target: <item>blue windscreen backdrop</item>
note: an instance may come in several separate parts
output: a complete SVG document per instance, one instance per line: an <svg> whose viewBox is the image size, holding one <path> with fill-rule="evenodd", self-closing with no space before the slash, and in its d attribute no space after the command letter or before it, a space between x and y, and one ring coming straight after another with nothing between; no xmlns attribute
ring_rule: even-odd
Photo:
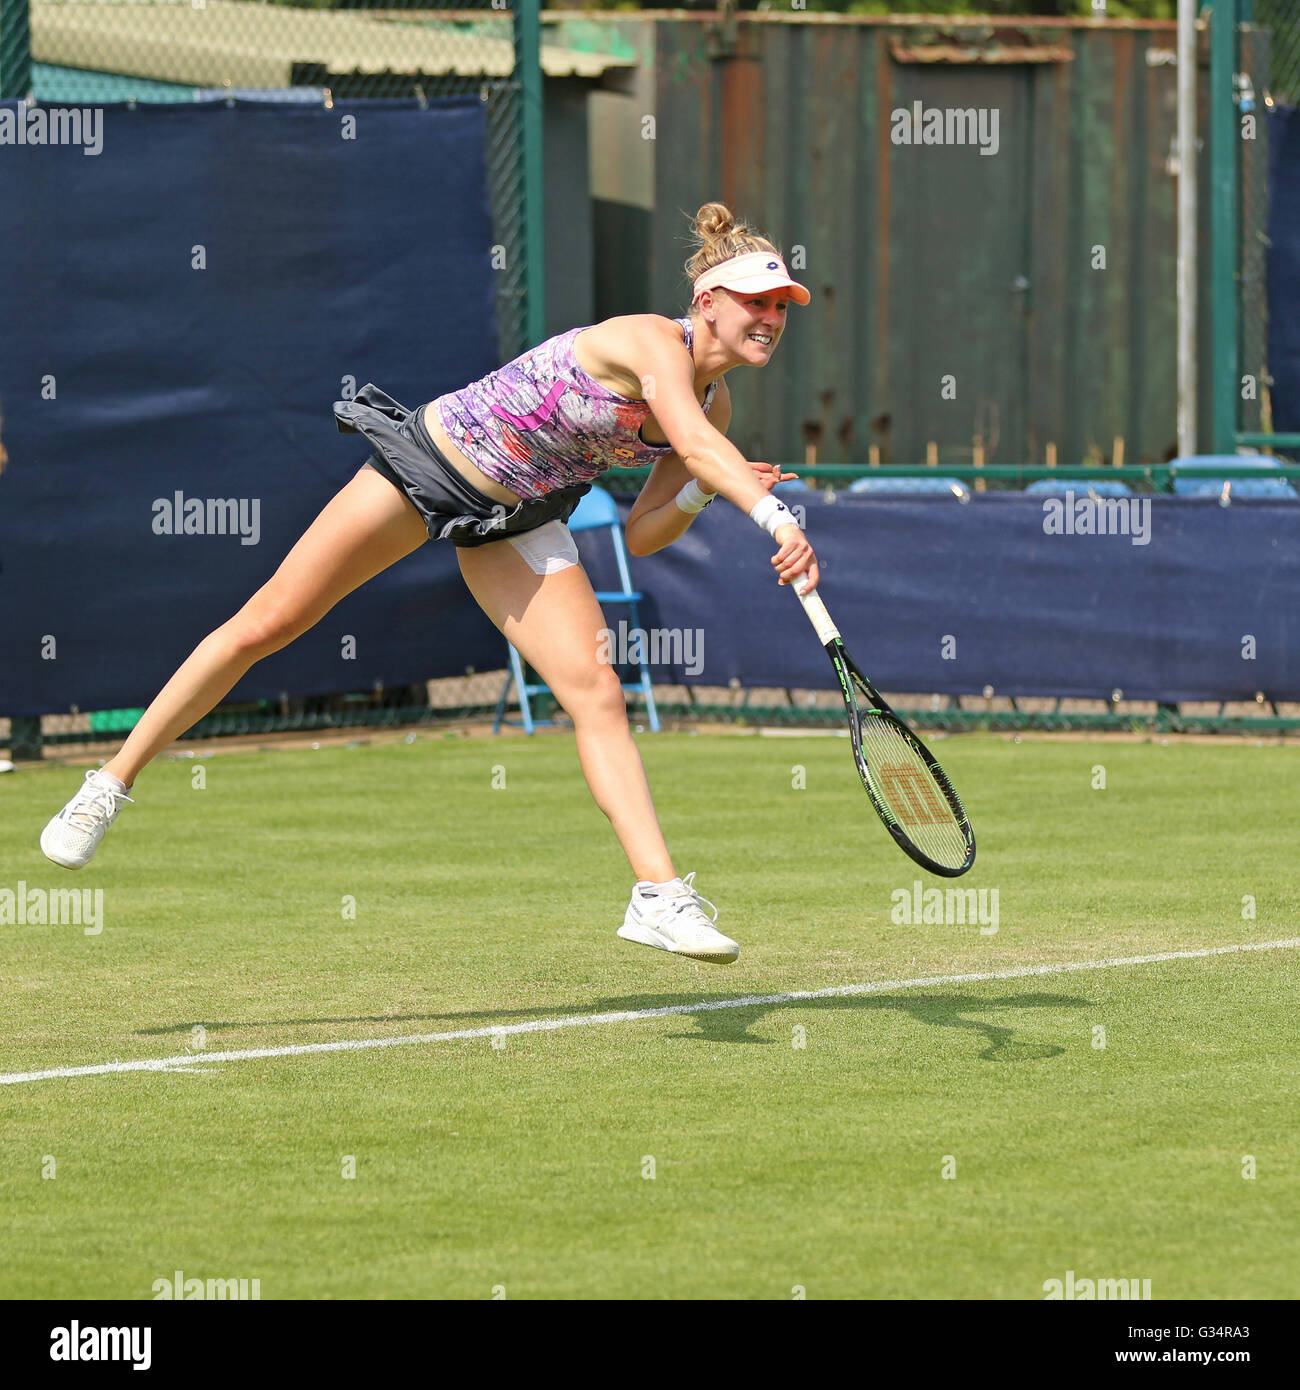
<svg viewBox="0 0 1300 1390"><path fill-rule="evenodd" d="M1016 493L985 493L962 503L950 496L790 495L805 507L807 528L821 561L823 598L856 659L881 690L900 692L977 693L991 685L998 695L1109 698L1115 689L1136 700L1251 700L1258 691L1275 700L1300 698L1300 501L1245 499L1222 507L1215 497L1149 497L1141 535L1057 533L1053 499ZM694 633L695 677L680 663L656 669L658 675L700 684L814 688L834 685L831 668L793 594L777 585L769 564L771 544L737 508L714 502L677 544L655 555L631 561L633 583L647 595L639 614L643 628ZM597 584L613 586L616 575L599 533L581 533L579 547ZM622 615L608 611L614 631Z"/></svg>
<svg viewBox="0 0 1300 1390"><path fill-rule="evenodd" d="M485 107L473 100L300 105L221 103L104 108L98 154L77 145L0 146L0 407L8 464L0 479L0 715L130 706L149 699L202 636L237 610L369 453L360 436L337 433L330 405L370 379L406 405L432 399L497 365L490 218L485 176ZM501 660L491 625L467 601L453 567L429 545L341 604L324 626L253 670L231 698L358 689L474 662L473 649ZM159 533L179 494L187 500L231 499L243 505L245 535ZM355 658L343 660L341 635L357 637Z"/></svg>
<svg viewBox="0 0 1300 1390"><path fill-rule="evenodd" d="M1300 281L1300 109L1278 105L1268 108L1268 179L1269 197L1267 267L1268 351L1274 430L1280 433L1300 433ZM1300 450L1285 451L1300 458Z"/></svg>

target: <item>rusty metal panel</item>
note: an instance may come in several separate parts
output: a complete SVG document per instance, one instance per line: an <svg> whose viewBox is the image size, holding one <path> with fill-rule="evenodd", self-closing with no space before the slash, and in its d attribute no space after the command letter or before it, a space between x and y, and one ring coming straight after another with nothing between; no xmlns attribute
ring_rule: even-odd
<svg viewBox="0 0 1300 1390"><path fill-rule="evenodd" d="M653 309L681 313L689 295L682 275L684 214L718 196L774 237L815 295L808 309L793 309L786 339L770 367L729 376L735 405L733 438L754 457L799 461L812 446L821 462L864 462L873 443L887 461L922 462L932 440L941 462L969 462L980 443L987 462L1042 462L1051 444L1061 462L1111 457L1118 437L1127 462L1164 459L1175 440L1175 188L1170 157L1176 112L1170 24L1000 24L997 31L819 17L782 22L766 14L720 26L708 17L656 18L657 135ZM918 102L928 111L998 113L998 152L986 155L970 144L900 144L896 122Z"/></svg>
<svg viewBox="0 0 1300 1390"><path fill-rule="evenodd" d="M988 459L1000 458L1003 442L1023 440L1025 396L1022 386L1029 370L1025 330L1030 292L1028 235L1032 191L1027 175L1030 83L1037 70L1001 67L977 71L957 67L913 66L895 68L894 109L914 116L902 129L916 133L919 113L967 109L981 113L974 132L983 143L924 145L891 143L894 190L890 232L890 271L893 290L890 337L893 366L891 396L892 456L923 459L929 441L938 443L941 460L972 463L977 442L983 443ZM972 79L978 79L978 103L970 101Z"/></svg>

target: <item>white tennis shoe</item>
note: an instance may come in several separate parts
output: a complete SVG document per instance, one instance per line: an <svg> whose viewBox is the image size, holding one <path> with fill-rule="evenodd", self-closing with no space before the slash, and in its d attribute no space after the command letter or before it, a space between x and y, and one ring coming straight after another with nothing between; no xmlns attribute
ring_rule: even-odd
<svg viewBox="0 0 1300 1390"><path fill-rule="evenodd" d="M664 885L639 884L634 888L624 923L616 933L622 939L711 963L730 964L738 958L740 948L737 943L716 930L717 909L694 888L695 872ZM702 910L706 905L712 912L712 919Z"/></svg>
<svg viewBox="0 0 1300 1390"><path fill-rule="evenodd" d="M133 800L97 770L86 772L85 780L77 793L47 825L40 838L40 848L47 858L59 865L71 869L81 869L91 860L109 826L113 823L123 804Z"/></svg>

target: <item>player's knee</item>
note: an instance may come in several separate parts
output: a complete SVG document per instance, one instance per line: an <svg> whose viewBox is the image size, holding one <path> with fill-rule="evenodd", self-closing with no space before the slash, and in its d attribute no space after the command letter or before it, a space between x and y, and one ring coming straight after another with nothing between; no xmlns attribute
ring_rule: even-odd
<svg viewBox="0 0 1300 1390"><path fill-rule="evenodd" d="M281 649L295 639L307 626L296 612L284 609L261 609L238 613L228 624L228 635L239 653L244 656L260 659Z"/></svg>
<svg viewBox="0 0 1300 1390"><path fill-rule="evenodd" d="M626 719L626 705L620 679L612 666L600 665L587 675L576 688L570 691L564 703L567 710L576 723Z"/></svg>

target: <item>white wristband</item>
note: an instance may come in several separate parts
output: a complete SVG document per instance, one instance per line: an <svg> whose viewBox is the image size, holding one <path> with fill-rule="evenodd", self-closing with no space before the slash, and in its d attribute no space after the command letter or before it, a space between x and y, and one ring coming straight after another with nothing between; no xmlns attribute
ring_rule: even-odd
<svg viewBox="0 0 1300 1390"><path fill-rule="evenodd" d="M716 494L704 491L693 477L679 492L675 498L676 506L682 511L689 514L694 514L699 512L713 500Z"/></svg>
<svg viewBox="0 0 1300 1390"><path fill-rule="evenodd" d="M766 530L774 537L777 529L782 526L796 523L793 514L782 501L769 493L759 500L750 511L749 515L758 525Z"/></svg>

